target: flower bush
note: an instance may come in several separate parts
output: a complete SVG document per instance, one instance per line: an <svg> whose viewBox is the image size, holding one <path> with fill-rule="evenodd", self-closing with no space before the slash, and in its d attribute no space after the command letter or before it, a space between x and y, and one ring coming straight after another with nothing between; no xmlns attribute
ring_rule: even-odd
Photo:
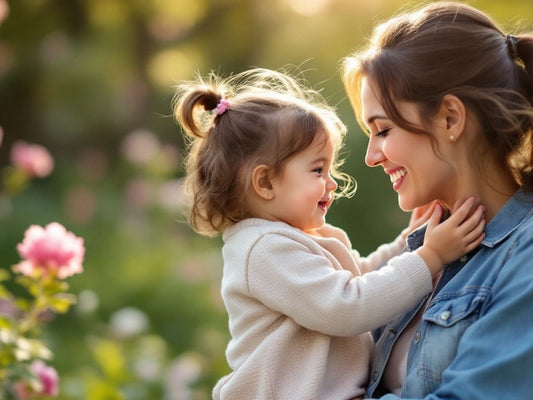
<svg viewBox="0 0 533 400"><path fill-rule="evenodd" d="M39 327L50 318L50 314L66 313L71 305L75 303L76 297L68 292L68 285L63 279L83 271L82 263L85 251L83 240L65 229L61 224L55 222L43 227L35 225L30 226L25 233L24 240L18 244L17 249L22 260L12 267L15 282L25 289L25 296L17 297L8 290L6 285L0 284L0 300L3 306L0 310L0 399L32 399L58 396L59 380L57 370L43 362L52 358L52 352L39 338ZM8 270L0 270L0 281L7 283L12 277Z"/></svg>

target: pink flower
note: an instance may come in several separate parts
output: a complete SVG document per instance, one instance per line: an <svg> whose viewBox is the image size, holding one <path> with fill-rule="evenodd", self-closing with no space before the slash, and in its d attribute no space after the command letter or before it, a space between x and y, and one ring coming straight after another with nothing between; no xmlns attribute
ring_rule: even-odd
<svg viewBox="0 0 533 400"><path fill-rule="evenodd" d="M67 231L61 224L55 222L47 225L44 229L40 226L34 225L30 226L25 233L23 242L17 245L17 249L20 255L24 260L14 267L15 272L30 276L38 272L42 273L46 275L52 272L56 274L58 278L62 279L83 271L82 263L85 251L83 239L76 236L72 233Z"/></svg>
<svg viewBox="0 0 533 400"><path fill-rule="evenodd" d="M0 0L0 24L2 24L9 14L9 6L6 0Z"/></svg>
<svg viewBox="0 0 533 400"><path fill-rule="evenodd" d="M40 145L33 144L29 144L23 141L16 141L11 148L11 161L13 165L25 171L30 176L43 177L47 176L52 172L54 165L54 161L49 152L46 148Z"/></svg>
<svg viewBox="0 0 533 400"><path fill-rule="evenodd" d="M35 360L30 367L31 372L35 375L38 380L36 384L23 380L18 382L14 385L14 389L17 399L22 400L30 399L36 396L57 396L59 392L59 377L57 372L53 367L46 365L42 360Z"/></svg>
<svg viewBox="0 0 533 400"><path fill-rule="evenodd" d="M46 365L43 361L39 360L35 360L32 364L31 369L34 374L39 378L42 384L42 391L39 393L46 396L58 396L58 387L59 379L57 371L52 367Z"/></svg>

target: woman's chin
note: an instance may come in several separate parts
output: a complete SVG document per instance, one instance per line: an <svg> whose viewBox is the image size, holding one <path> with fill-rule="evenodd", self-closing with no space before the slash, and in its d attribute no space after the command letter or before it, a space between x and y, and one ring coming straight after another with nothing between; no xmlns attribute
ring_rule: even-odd
<svg viewBox="0 0 533 400"><path fill-rule="evenodd" d="M398 197L398 202L399 208L403 211L408 212L413 210L417 206L413 206L412 202L409 201L401 196Z"/></svg>

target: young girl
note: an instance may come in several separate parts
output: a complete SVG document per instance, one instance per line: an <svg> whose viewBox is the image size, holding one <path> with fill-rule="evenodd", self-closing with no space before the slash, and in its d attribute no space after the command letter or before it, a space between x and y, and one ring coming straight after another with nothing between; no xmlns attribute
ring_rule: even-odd
<svg viewBox="0 0 533 400"><path fill-rule="evenodd" d="M187 184L192 193L191 225L197 232L208 235L224 232L222 295L229 317L229 327L232 338L226 352L228 362L233 372L220 380L213 390L213 399L251 400L270 399L315 399L340 400L359 398L365 393L373 344L369 331L386 323L399 313L412 307L432 289L432 280L446 264L475 248L483 238L483 206L475 206L473 197L469 199L441 225L442 208L436 205L428 225L424 245L415 252L400 255L405 239L402 234L391 244L382 246L368 258L362 258L351 246L343 231L325 224L325 216L336 195L348 194L353 186L349 177L339 172L338 155L346 130L334 112L326 106L317 93L300 87L295 80L281 73L259 69L246 72L224 81L214 76L209 80L184 83L177 94L176 115L184 130L192 139L187 164ZM333 177L344 183L340 191ZM388 265L376 270L388 261Z"/></svg>

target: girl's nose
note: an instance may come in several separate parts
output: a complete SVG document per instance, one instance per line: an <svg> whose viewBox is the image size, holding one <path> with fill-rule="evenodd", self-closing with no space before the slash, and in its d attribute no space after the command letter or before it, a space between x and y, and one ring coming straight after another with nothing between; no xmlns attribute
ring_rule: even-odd
<svg viewBox="0 0 533 400"><path fill-rule="evenodd" d="M328 191L334 191L337 189L338 185L336 181L329 175L328 174L328 178L326 183L326 187Z"/></svg>
<svg viewBox="0 0 533 400"><path fill-rule="evenodd" d="M384 156L378 143L371 137L368 143L365 158L365 163L370 167L374 167L379 165L384 160Z"/></svg>

